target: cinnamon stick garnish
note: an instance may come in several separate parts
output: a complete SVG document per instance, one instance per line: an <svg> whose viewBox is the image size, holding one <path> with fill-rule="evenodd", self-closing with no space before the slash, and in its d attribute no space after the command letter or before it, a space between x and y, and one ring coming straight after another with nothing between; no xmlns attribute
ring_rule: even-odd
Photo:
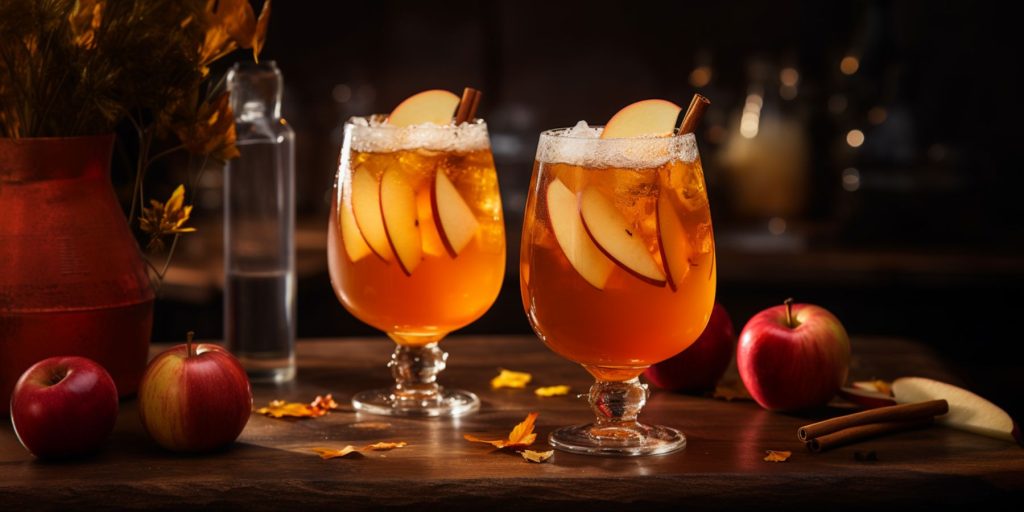
<svg viewBox="0 0 1024 512"><path fill-rule="evenodd" d="M798 429L798 439L807 443L813 439L846 429L859 426L880 423L904 422L927 419L947 413L949 409L947 400L934 400L922 402L882 407L835 418L807 425Z"/></svg>
<svg viewBox="0 0 1024 512"><path fill-rule="evenodd" d="M693 132L707 109L711 102L707 98L700 94L694 94L690 104L680 124L677 133L680 135Z"/></svg>
<svg viewBox="0 0 1024 512"><path fill-rule="evenodd" d="M886 434L916 429L925 427L933 423L934 418L930 416L922 419L873 423L847 428L811 439L805 443L807 447L811 452L819 452L848 444L868 438Z"/></svg>
<svg viewBox="0 0 1024 512"><path fill-rule="evenodd" d="M457 109L454 121L456 125L472 120L476 113L482 93L478 90L467 86L464 91Z"/></svg>

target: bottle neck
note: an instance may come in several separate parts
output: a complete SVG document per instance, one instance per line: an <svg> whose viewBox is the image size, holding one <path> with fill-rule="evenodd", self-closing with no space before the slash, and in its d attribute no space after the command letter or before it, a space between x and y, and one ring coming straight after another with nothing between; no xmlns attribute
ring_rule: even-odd
<svg viewBox="0 0 1024 512"><path fill-rule="evenodd" d="M231 94L231 104L236 122L253 122L263 119L275 120L281 117L281 103L283 87L283 77L273 62L257 64L237 64L230 70L227 78L228 88Z"/></svg>

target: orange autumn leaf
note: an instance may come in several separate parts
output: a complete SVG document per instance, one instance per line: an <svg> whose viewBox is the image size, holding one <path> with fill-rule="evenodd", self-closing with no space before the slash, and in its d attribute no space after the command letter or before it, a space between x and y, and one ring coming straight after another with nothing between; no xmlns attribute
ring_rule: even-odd
<svg viewBox="0 0 1024 512"><path fill-rule="evenodd" d="M264 46L269 23L271 8L271 0L265 0L260 14L257 20L252 42L252 47L254 60L258 63L260 54Z"/></svg>
<svg viewBox="0 0 1024 512"><path fill-rule="evenodd" d="M886 381L879 379L869 381L861 381L853 382L852 385L854 388L863 389L869 391L875 391L888 396L893 396L891 382Z"/></svg>
<svg viewBox="0 0 1024 512"><path fill-rule="evenodd" d="M175 133L189 152L196 155L212 157L224 161L240 156L236 144L236 131L234 115L230 105L230 94L226 91L213 99L201 105L193 123L181 123L173 126Z"/></svg>
<svg viewBox="0 0 1024 512"><path fill-rule="evenodd" d="M497 440L485 440L469 434L464 434L464 439L471 442L477 442L489 444L499 449L507 448L514 449L525 448L533 444L536 439L536 433L533 432L535 423L538 413L532 412L528 414L525 420L514 427L507 439Z"/></svg>
<svg viewBox="0 0 1024 512"><path fill-rule="evenodd" d="M542 452L530 450L525 450L520 453L524 459L530 462L538 463L542 463L550 459L555 451L551 450Z"/></svg>
<svg viewBox="0 0 1024 512"><path fill-rule="evenodd" d="M740 401L749 400L754 400L740 379L735 379L730 381L719 383L713 394L713 398L729 401L740 400Z"/></svg>
<svg viewBox="0 0 1024 512"><path fill-rule="evenodd" d="M102 12L104 8L104 2L97 0L77 0L69 16L69 23L74 40L74 44L79 47L87 49L92 49L96 47L96 33L100 28L102 21Z"/></svg>
<svg viewBox="0 0 1024 512"><path fill-rule="evenodd" d="M539 397L546 397L563 396L569 394L570 388L568 385L558 385L554 386L540 387L535 390L535 394Z"/></svg>
<svg viewBox="0 0 1024 512"><path fill-rule="evenodd" d="M386 451L407 446L407 442L402 441L398 442L379 442L367 445L360 448L352 445L348 445L340 449L324 448L313 448L312 451L318 454L322 459L326 460L336 458L345 457L349 455L366 451Z"/></svg>
<svg viewBox="0 0 1024 512"><path fill-rule="evenodd" d="M296 418L314 418L324 416L331 410L337 409L338 405L333 399L331 393L324 396L318 396L310 403L286 402L282 400L275 400L270 402L268 406L257 409L256 413L275 418L281 418L285 417Z"/></svg>
<svg viewBox="0 0 1024 512"><path fill-rule="evenodd" d="M790 451L784 451L766 450L766 456L762 459L766 462L784 462L788 460L793 453Z"/></svg>
<svg viewBox="0 0 1024 512"><path fill-rule="evenodd" d="M491 382L492 389L508 388L519 389L525 388L532 378L531 374L524 372L520 372L504 369L499 369L499 375L493 378Z"/></svg>

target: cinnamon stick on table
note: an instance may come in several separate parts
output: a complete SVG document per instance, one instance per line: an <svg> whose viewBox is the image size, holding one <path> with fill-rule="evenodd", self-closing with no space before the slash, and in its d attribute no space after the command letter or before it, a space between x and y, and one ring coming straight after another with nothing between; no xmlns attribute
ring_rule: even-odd
<svg viewBox="0 0 1024 512"><path fill-rule="evenodd" d="M819 437L853 427L878 423L905 422L926 419L947 413L949 409L947 400L934 400L922 402L882 407L835 418L811 424L800 428L797 433L799 440L806 442Z"/></svg>
<svg viewBox="0 0 1024 512"><path fill-rule="evenodd" d="M819 452L858 441L866 438L925 427L933 423L934 417L927 417L922 419L875 423L846 428L839 431L814 438L806 442L807 448L814 452Z"/></svg>

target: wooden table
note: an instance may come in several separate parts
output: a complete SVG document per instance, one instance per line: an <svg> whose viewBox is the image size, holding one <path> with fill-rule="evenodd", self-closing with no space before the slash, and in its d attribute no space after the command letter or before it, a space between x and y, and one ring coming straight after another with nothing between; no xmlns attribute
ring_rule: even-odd
<svg viewBox="0 0 1024 512"><path fill-rule="evenodd" d="M224 453L184 457L161 451L141 430L134 401L123 402L119 423L105 450L92 460L58 463L35 462L18 444L9 425L0 429L0 509L26 510L38 508L80 510L112 505L128 509L173 509L188 505L221 509L375 509L417 506L450 510L464 509L573 510L581 507L612 510L673 508L844 509L867 511L896 506L957 505L1024 495L1024 450L1008 443L938 427L875 440L821 454L808 453L796 439L797 426L838 411L828 409L800 417L766 412L751 402L730 402L654 391L642 419L682 428L690 442L684 451L664 456L636 458L603 458L557 452L547 464L528 463L519 456L463 440L464 433L502 437L530 411L538 411L539 450L552 428L590 420L589 407L573 396L538 399L531 390L490 390L488 383L499 367L532 372L537 385L570 384L576 393L588 389L590 378L582 369L555 356L536 339L520 337L456 337L444 343L451 355L443 383L476 391L484 402L480 412L456 420L385 418L353 413L349 407L316 420L286 421L254 415L236 445ZM342 402L355 391L390 383L384 364L393 346L382 338L300 342L298 379L293 385L255 389L257 406L275 398L303 401L331 391ZM854 339L853 378L890 377L913 374L951 380L941 363L922 346L903 339ZM408 441L408 447L344 459L322 460L309 449L384 441ZM766 449L794 451L788 463L769 463L761 461ZM878 461L860 462L853 455L855 451L876 451ZM388 424L382 428L364 428L367 422Z"/></svg>

